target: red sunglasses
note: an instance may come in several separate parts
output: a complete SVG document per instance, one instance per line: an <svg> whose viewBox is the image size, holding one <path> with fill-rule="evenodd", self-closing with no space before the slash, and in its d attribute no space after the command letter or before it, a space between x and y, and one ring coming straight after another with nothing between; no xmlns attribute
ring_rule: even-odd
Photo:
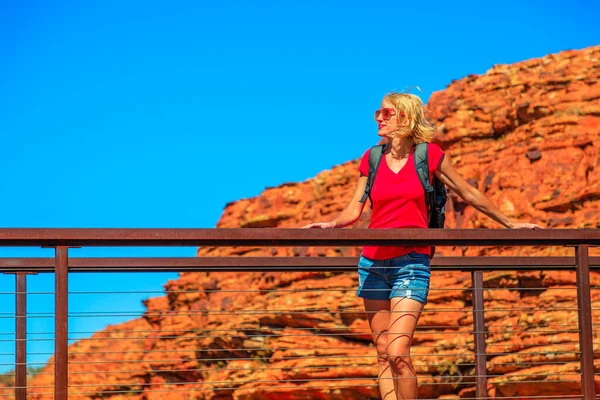
<svg viewBox="0 0 600 400"><path fill-rule="evenodd" d="M392 108L383 108L375 111L374 116L375 120L379 120L378 119L380 115L384 121L388 121L392 116L396 115L396 111ZM399 115L403 116L406 115L402 112L400 112Z"/></svg>

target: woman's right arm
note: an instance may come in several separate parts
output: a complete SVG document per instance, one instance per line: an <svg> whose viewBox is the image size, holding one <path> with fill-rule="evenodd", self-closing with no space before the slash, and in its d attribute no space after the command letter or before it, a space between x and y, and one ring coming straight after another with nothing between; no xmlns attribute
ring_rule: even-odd
<svg viewBox="0 0 600 400"><path fill-rule="evenodd" d="M364 193L367 181L367 177L361 174L361 175L358 179L357 184L352 199L340 214L336 218L329 222L322 222L312 223L302 227L303 229L312 228L342 228L351 225L359 219L362 214L364 207L366 203L360 203L360 200Z"/></svg>

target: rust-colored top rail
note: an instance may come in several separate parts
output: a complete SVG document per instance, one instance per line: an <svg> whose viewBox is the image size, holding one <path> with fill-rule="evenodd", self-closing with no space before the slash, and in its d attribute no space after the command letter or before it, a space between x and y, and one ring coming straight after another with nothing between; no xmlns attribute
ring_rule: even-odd
<svg viewBox="0 0 600 400"><path fill-rule="evenodd" d="M480 246L493 245L508 246L551 245L600 245L600 229L545 229L541 230L477 229L287 229L272 228L224 229L193 229L187 228L139 229L83 228L0 228L0 246L316 246L411 245L469 245Z"/></svg>

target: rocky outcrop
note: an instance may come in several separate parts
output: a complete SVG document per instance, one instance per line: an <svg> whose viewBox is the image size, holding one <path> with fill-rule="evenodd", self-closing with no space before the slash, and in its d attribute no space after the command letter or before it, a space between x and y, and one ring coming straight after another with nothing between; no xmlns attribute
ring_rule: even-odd
<svg viewBox="0 0 600 400"><path fill-rule="evenodd" d="M240 399L377 399L376 366L367 323L360 301L353 294L358 282L354 274L299 272L225 273L186 273L166 284L167 296L147 300L144 318L109 328L71 346L70 399ZM568 51L511 65L496 65L485 74L469 76L432 95L426 113L441 128L438 140L460 173L511 217L555 228L600 228L600 46L577 51ZM579 393L579 380L575 277L569 272L523 272L501 271L485 274L485 312L488 351L489 395L499 397L549 396ZM474 348L470 275L464 273L435 271L429 303L420 320L412 351L420 381L420 398L474 398ZM331 219L345 206L354 189L358 160L353 160L318 174L314 179L267 189L258 197L227 204L217 227L298 227L313 221ZM198 248L198 256L358 256L357 248L207 248ZM455 248L438 248L438 253L449 255L572 255L572 248ZM452 196L447 218L449 228L497 228L497 224ZM34 385L51 386L52 374L37 376ZM600 307L600 293L593 291L593 307ZM367 211L355 226L365 227L369 216ZM592 285L600 285L600 278L593 273ZM51 399L45 395L31 395L32 399ZM600 315L593 313L594 322L600 324Z"/></svg>

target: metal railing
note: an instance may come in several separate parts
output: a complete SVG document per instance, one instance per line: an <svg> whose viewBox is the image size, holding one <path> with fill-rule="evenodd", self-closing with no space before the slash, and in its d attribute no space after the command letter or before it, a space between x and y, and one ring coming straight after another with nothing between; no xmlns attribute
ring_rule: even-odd
<svg viewBox="0 0 600 400"><path fill-rule="evenodd" d="M343 273L356 271L357 257L224 257L168 258L69 258L68 247L107 246L208 246L239 247L405 245L466 246L569 246L574 248L574 257L435 257L432 261L432 291L462 290L470 293L472 329L451 330L447 335L470 335L473 341L472 362L462 360L462 366L470 364L470 375L459 384L473 388L462 392L461 398L491 399L489 380L503 377L503 374L489 374L489 364L500 370L515 370L505 366L519 364L518 358L506 358L527 353L510 351L511 343L485 343L494 332L490 324L486 327L486 313L508 315L531 312L538 304L504 310L500 308L485 309L486 295L499 288L486 286L483 272L514 271L572 271L575 275L576 307L556 307L545 311L577 312L577 325L574 330L569 324L546 324L528 332L577 333L579 343L564 351L548 350L557 355L556 363L560 365L568 361L579 360L579 369L574 380L565 379L569 372L557 372L558 379L548 381L531 376L510 375L519 382L572 383L581 389L579 394L524 396L502 394L501 398L595 398L594 341L590 269L600 269L600 257L589 257L588 247L600 245L600 230L374 230L360 229L326 230L272 229L0 229L0 246L54 247L55 258L0 258L0 272L15 274L15 370L14 399L24 400L33 395L64 400L70 395L89 396L85 385L69 385L69 319L78 316L69 313L69 273L100 272L212 272L274 273L295 272ZM27 274L55 273L54 330L53 386L41 388L46 392L28 393L27 364ZM370 392L359 397L333 394L331 398L367 398L377 392L375 379L362 373L353 378L351 371L341 378L311 378L312 374L299 374L298 379L264 379L256 382L245 390L266 390L274 383L285 383L277 390L316 389L337 391L359 387L371 387ZM271 349L253 346L235 348L223 346L196 349L197 372L226 364L231 360L255 360L279 350L279 359L302 358L301 353L312 349L293 347L293 340L286 345ZM355 320L366 313L359 308L305 310L284 308L275 310L229 310L225 309L187 310L186 315L221 315L234 318L249 314L267 315L272 319L285 314L285 319L335 313L341 317ZM334 338L361 337L364 342L369 340L369 329L343 329L330 326L306 328L299 324L292 333L284 334L270 327L271 335L285 339L309 333ZM454 288L435 287L435 274L445 271L461 271L471 273L470 285ZM338 347L334 353L314 354L316 358L341 360L367 358L369 363L376 363L375 355L356 355L356 346ZM197 381L206 390L230 392L243 389L228 376L224 381ZM248 289L256 293L278 292L283 295L316 292L310 288ZM427 305L423 313L465 313L467 309ZM198 329L187 332L196 339L223 335L215 329ZM184 381L162 384L172 396L182 386L181 393L191 391ZM245 339L264 338L270 334L250 326L245 332ZM431 323L423 329L418 327L416 336L444 335L443 329L434 332ZM549 287L508 287L509 290L526 292L558 289ZM122 394L134 389L116 387L104 391L103 396ZM423 349L440 346L423 339L416 345ZM343 362L339 365L321 364L320 369L351 367ZM448 382L433 380L422 385L452 385ZM444 356L445 354L415 354L417 358ZM138 391L154 384L147 382L135 385ZM204 288L203 293L224 292L220 289ZM261 369L284 369L263 363ZM539 362L529 360L525 364L535 367ZM144 316L150 319L157 317L149 311ZM449 357L457 357L457 351L451 351ZM156 313L161 318L166 312L160 311ZM423 367L428 368L435 364L425 363ZM133 369L125 363L123 369ZM170 353L163 349L163 357ZM548 362L551 357L540 357ZM307 386L312 381L318 385Z"/></svg>

